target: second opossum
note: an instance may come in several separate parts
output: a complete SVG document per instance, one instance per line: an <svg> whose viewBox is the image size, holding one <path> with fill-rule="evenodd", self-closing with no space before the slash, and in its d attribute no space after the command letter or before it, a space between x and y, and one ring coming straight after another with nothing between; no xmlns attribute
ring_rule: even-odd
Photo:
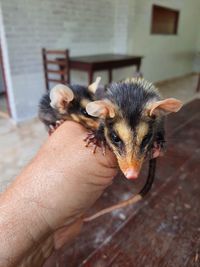
<svg viewBox="0 0 200 267"><path fill-rule="evenodd" d="M95 82L87 87L79 85L69 85L67 86L62 84L58 84L43 96L40 102L39 107L39 118L45 125L50 134L65 120L72 120L82 124L85 128L94 130L98 128L99 123L98 122L99 120L89 115L86 110L86 105L90 102L96 100L96 91L98 87L101 78L98 77Z"/></svg>

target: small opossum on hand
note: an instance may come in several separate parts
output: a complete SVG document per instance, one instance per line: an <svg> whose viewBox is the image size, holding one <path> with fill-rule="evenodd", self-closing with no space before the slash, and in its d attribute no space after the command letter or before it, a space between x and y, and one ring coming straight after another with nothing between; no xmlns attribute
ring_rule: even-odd
<svg viewBox="0 0 200 267"><path fill-rule="evenodd" d="M99 122L98 124L98 119L93 117L87 113L86 109L86 105L90 102L96 100L95 94L100 82L101 78L99 76L95 82L87 87L78 85L69 85L67 86L62 84L58 84L42 97L39 106L39 118L45 125L50 135L64 120L72 120L82 124L85 128L94 130L98 128Z"/></svg>
<svg viewBox="0 0 200 267"><path fill-rule="evenodd" d="M182 106L181 101L173 98L162 100L160 95L152 83L150 83L141 78L133 78L117 83L113 83L109 86L106 94L103 100L93 102L89 103L86 107L88 114L100 118L101 122L96 134L96 138L104 138L116 156L121 170L127 179L136 179L138 176L144 159L150 156L150 160L148 177L146 183L140 192L136 195L128 199L110 207L104 209L89 217L84 218L85 223L97 218L102 215L135 203L142 199L150 189L154 179L156 164L156 158L161 154L164 149L165 145L164 116L169 113L179 111Z"/></svg>
<svg viewBox="0 0 200 267"><path fill-rule="evenodd" d="M141 78L137 78L127 79L121 82L108 85L105 95L101 100L97 100L95 94L101 78L97 78L95 82L87 88L87 87L76 85L70 86L58 85L43 97L40 103L39 112L39 118L47 127L51 134L64 120L72 120L80 123L86 128L92 131L85 140L87 144L94 143L95 146L105 144L109 146L116 156L121 170L127 179L137 179L144 159L148 157L155 158L161 154L165 146L164 115L173 112L177 112L182 106L181 101L173 98L162 100L156 88L150 83ZM116 205L101 211L93 216L84 219L84 221L89 221L111 211L138 202L148 192L152 184L155 170L155 163L151 159L150 166L151 166L146 184L139 194L131 198Z"/></svg>
<svg viewBox="0 0 200 267"><path fill-rule="evenodd" d="M158 91L153 84L148 82L142 78L133 78L117 83L113 83L108 86L104 99L88 103L86 107L87 113L100 119L100 125L97 131L97 138L102 137L102 132L106 142L113 151L117 158L120 169L128 179L135 179L138 177L143 161L149 154L152 159L158 157L161 153L164 147L165 142L164 119L164 115L165 115L171 112L177 112L182 106L182 102L174 98L162 99Z"/></svg>

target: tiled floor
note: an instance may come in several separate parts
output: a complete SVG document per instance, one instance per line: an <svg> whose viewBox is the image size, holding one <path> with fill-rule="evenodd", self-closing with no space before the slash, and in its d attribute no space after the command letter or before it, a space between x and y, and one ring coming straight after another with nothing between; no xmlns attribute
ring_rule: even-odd
<svg viewBox="0 0 200 267"><path fill-rule="evenodd" d="M181 100L185 103L187 103L197 97L200 97L200 94L197 95L196 93L196 89L198 80L198 76L196 75L188 75L183 78L179 79L181 78L174 79L173 81L161 83L160 86L158 83L158 87L161 93L164 98L171 97L175 97Z"/></svg>
<svg viewBox="0 0 200 267"><path fill-rule="evenodd" d="M2 191L6 186L19 172L26 163L31 159L47 136L43 126L37 119L27 122L17 127L15 126L8 120L0 117L0 143L1 155L3 155L0 160L0 171L1 175L0 180L0 191ZM180 99L185 103L190 101L192 99L199 97L195 92L197 81L197 76L193 75L194 76L189 76L169 82L163 84L159 87L160 91L164 97L176 97Z"/></svg>
<svg viewBox="0 0 200 267"><path fill-rule="evenodd" d="M1 152L0 165L1 180L0 181L0 191L4 190L6 186L10 183L20 171L23 167L23 166L27 164L36 152L46 137L47 135L45 131L43 126L38 120L34 120L30 122L24 124L17 127L10 122L9 120L0 118L0 148Z"/></svg>

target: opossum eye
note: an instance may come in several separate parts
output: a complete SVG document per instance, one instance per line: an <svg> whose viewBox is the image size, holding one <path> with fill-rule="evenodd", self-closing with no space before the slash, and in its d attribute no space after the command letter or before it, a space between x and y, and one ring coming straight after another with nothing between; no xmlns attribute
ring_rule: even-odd
<svg viewBox="0 0 200 267"><path fill-rule="evenodd" d="M114 144L119 145L123 142L122 141L117 134L113 131L113 132L110 133L110 137L112 141Z"/></svg>
<svg viewBox="0 0 200 267"><path fill-rule="evenodd" d="M89 117L91 116L87 113L86 109L85 109L81 107L80 110L81 113L85 116Z"/></svg>
<svg viewBox="0 0 200 267"><path fill-rule="evenodd" d="M148 145L150 144L152 137L152 133L148 133L144 138L142 141L141 146L140 144L141 149L143 149Z"/></svg>

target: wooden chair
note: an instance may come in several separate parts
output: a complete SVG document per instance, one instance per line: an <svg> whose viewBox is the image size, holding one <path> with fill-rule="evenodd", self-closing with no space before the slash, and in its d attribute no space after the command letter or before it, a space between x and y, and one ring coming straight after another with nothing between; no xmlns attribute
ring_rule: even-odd
<svg viewBox="0 0 200 267"><path fill-rule="evenodd" d="M69 50L48 50L44 48L42 50L43 65L44 69L45 82L47 91L50 89L50 83L61 83L66 84L70 83L69 63Z"/></svg>

